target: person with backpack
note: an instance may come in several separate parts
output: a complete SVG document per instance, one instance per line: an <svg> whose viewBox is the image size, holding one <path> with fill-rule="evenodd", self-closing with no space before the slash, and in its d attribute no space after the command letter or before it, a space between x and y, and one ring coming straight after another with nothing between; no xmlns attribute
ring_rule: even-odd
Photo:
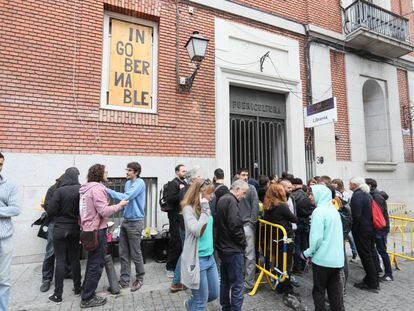
<svg viewBox="0 0 414 311"><path fill-rule="evenodd" d="M366 178L366 182L370 188L370 193L373 200L377 203L380 208L386 223L386 226L382 229L376 230L375 235L375 247L373 254L373 258L377 269L380 273L382 269L381 269L379 261L378 252L381 257L384 265L384 276L380 277L380 281L393 281L393 275L389 256L387 252L387 236L390 230L390 225L387 205L386 201L377 188L377 181L371 178Z"/></svg>
<svg viewBox="0 0 414 311"><path fill-rule="evenodd" d="M182 202L188 190L193 183L199 182L203 180L200 171L198 167L195 167L186 173L186 179L189 183L179 191L179 198L180 202ZM180 291L187 289L181 282L181 259L182 253L177 262L176 267L174 272L174 276L172 280L172 284L170 286L170 292L174 293ZM186 234L185 229L184 221L182 213L179 214L180 222L179 232L181 240L183 246L184 245L185 235Z"/></svg>
<svg viewBox="0 0 414 311"><path fill-rule="evenodd" d="M185 178L187 171L186 167L182 164L180 164L175 167L175 171L176 177L168 183L166 199L167 206L166 210L168 214L170 239L169 242L167 260L166 267L166 271L167 277L172 278L174 277L174 273L178 260L181 255L182 251L182 244L179 231L180 225L180 218L179 214L181 209L180 206L180 190L184 188L187 184Z"/></svg>
<svg viewBox="0 0 414 311"><path fill-rule="evenodd" d="M312 219L310 231L310 239L309 248L303 252L303 259L312 259L313 279L313 287L312 294L316 311L326 310L325 305L325 293L327 290L330 309L339 311L344 310L340 272L344 265L343 238L342 225L339 213L332 204L332 191L327 186L321 185L311 186L310 199L314 201L316 207L312 214Z"/></svg>
<svg viewBox="0 0 414 311"><path fill-rule="evenodd" d="M364 177L354 177L350 179L349 186L350 189L353 193L350 203L353 221L352 228L352 232L360 259L366 274L362 281L354 284L355 287L372 292L377 293L379 289L379 281L372 253L375 243L375 233L373 223L373 216L371 206L370 188L365 182Z"/></svg>
<svg viewBox="0 0 414 311"><path fill-rule="evenodd" d="M88 252L88 257L81 297L80 308L90 308L104 305L107 298L95 295L95 292L102 274L103 268L105 264L105 258L107 246L107 235L108 217L117 212L129 203L127 200L122 200L116 205L109 206L107 198L107 194L106 187L101 183L107 181L107 172L104 165L100 164L96 164L89 168L87 176L87 183L81 186L80 191L80 204L79 209L82 234L89 235L93 238L94 245L88 248L85 244L84 247Z"/></svg>
<svg viewBox="0 0 414 311"><path fill-rule="evenodd" d="M343 289L343 296L347 295L346 294L346 287L347 281L349 274L349 268L346 254L346 250L345 246L346 240L352 228L352 217L350 208L348 202L344 201L334 185L332 183L329 187L332 194L332 202L334 206L338 211L341 219L342 227L344 242L344 266L340 272L340 276L342 281Z"/></svg>

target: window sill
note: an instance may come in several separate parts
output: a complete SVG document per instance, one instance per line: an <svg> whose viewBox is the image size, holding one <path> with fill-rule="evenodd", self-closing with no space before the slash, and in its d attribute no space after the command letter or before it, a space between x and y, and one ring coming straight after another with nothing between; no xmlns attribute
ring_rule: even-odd
<svg viewBox="0 0 414 311"><path fill-rule="evenodd" d="M378 162L370 161L365 163L365 167L366 171L371 172L391 172L395 171L397 167L397 163L391 162Z"/></svg>

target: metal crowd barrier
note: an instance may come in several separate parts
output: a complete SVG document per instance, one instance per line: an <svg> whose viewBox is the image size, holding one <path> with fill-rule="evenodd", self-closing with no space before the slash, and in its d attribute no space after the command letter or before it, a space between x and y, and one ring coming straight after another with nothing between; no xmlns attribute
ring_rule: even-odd
<svg viewBox="0 0 414 311"><path fill-rule="evenodd" d="M267 284L273 289L275 289L278 283L283 282L288 277L287 272L287 244L292 242L287 236L286 230L283 226L271 223L261 219L260 218L258 223L259 227L258 230L257 247L258 261L256 266L260 271L254 286L249 295L253 297L262 281L263 277L266 277Z"/></svg>
<svg viewBox="0 0 414 311"><path fill-rule="evenodd" d="M390 258L391 264L395 265L396 269L400 270L398 263L397 258L401 258L409 260L414 261L414 219L412 218L397 216L390 215L390 231L392 247L388 247L388 251Z"/></svg>

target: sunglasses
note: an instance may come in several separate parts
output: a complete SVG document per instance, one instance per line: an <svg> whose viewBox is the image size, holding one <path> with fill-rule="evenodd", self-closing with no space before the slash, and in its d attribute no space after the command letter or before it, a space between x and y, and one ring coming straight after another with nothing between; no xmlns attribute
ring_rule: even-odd
<svg viewBox="0 0 414 311"><path fill-rule="evenodd" d="M211 180L207 178L207 179L204 180L200 187L200 191L204 186L210 185L212 184Z"/></svg>

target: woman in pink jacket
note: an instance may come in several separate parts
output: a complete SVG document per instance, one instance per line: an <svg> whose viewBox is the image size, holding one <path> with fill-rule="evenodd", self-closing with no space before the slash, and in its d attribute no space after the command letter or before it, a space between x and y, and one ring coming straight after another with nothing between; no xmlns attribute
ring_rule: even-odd
<svg viewBox="0 0 414 311"><path fill-rule="evenodd" d="M105 262L105 257L107 245L107 227L108 217L115 213L124 207L129 201L123 200L116 205L109 206L108 201L106 187L101 183L107 181L107 172L104 165L96 164L89 168L87 179L87 183L80 188L80 208L81 230L93 237L93 232L97 231L98 244L97 247L89 251L88 256L87 265L85 273L85 279L83 283L83 291L81 295L81 308L86 308L104 305L106 302L106 298L94 295L99 282Z"/></svg>

